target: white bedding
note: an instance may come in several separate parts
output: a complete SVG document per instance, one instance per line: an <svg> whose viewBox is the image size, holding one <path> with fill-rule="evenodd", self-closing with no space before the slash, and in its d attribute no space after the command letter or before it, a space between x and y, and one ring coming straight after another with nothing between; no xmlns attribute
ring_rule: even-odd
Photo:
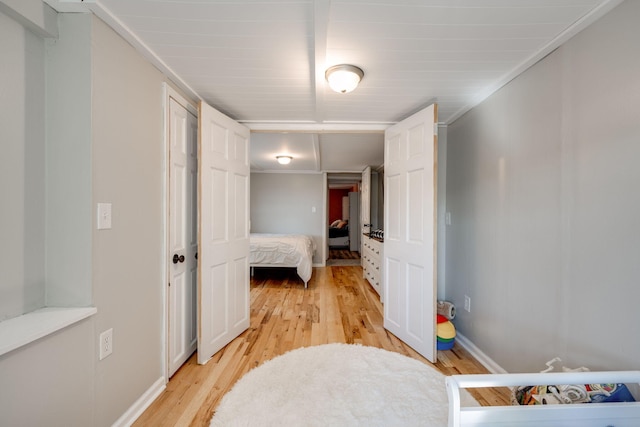
<svg viewBox="0 0 640 427"><path fill-rule="evenodd" d="M276 267L280 266L285 267L297 267L297 273L305 283L305 287L312 274L312 258L316 248L314 240L311 237L302 235L251 233L250 238L250 266L256 266L265 267L269 266Z"/></svg>

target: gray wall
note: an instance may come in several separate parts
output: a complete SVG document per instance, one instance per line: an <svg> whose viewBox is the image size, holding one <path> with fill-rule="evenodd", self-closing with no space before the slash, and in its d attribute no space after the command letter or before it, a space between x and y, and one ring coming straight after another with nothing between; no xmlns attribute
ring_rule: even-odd
<svg viewBox="0 0 640 427"><path fill-rule="evenodd" d="M289 174L267 173L252 173L250 189L251 193L250 203L251 223L251 232L258 233L283 233L304 234L312 236L316 244L316 250L313 261L315 265L325 262L322 258L322 238L326 221L323 208L325 204L324 198L324 179L322 174ZM311 210L315 206L315 213Z"/></svg>
<svg viewBox="0 0 640 427"><path fill-rule="evenodd" d="M92 211L91 188L92 183L91 168L91 136L92 76L91 72L92 42L90 35L92 24L91 15L72 16L74 15L59 15L60 36L55 39L47 39L46 106L47 110L46 145L46 212L47 292L46 305L51 306L89 306L92 301L91 272L91 249ZM86 35L80 38L77 34Z"/></svg>
<svg viewBox="0 0 640 427"><path fill-rule="evenodd" d="M640 192L636 189L640 179L640 59L638 52L640 3L628 0L448 127L447 142L447 210L451 212L453 224L447 229L446 297L458 306L457 329L507 371L539 371L553 356L560 356L567 366L585 365L593 369L638 369L640 345L635 329L640 322L637 302L640 298ZM462 310L465 294L471 297L471 313Z"/></svg>
<svg viewBox="0 0 640 427"><path fill-rule="evenodd" d="M163 282L164 250L164 190L163 95L162 84L166 79L126 42L97 18L93 18L91 37L93 50L92 61L92 204L94 213L97 202L112 202L113 230L97 230L93 221L92 276L94 303L98 308L96 334L113 327L114 353L96 365L96 418L101 425L112 424L156 380L164 374L162 367L163 319L162 298L165 287Z"/></svg>
<svg viewBox="0 0 640 427"><path fill-rule="evenodd" d="M48 426L53 427L86 426L106 426L112 423L105 420L99 421L94 419L95 403L95 364L97 360L93 338L94 327L92 319L86 319L67 328L0 357L0 426Z"/></svg>
<svg viewBox="0 0 640 427"><path fill-rule="evenodd" d="M43 99L45 95L44 54L44 41L4 14L0 13L0 143L1 152L0 161L0 255L0 321L31 311L44 305L45 295L45 223L44 132L45 128Z"/></svg>
<svg viewBox="0 0 640 427"><path fill-rule="evenodd" d="M0 236L18 251L10 258L0 257L0 308L4 316L44 305L44 286L25 304L20 296L5 303L8 293L32 293L28 284L37 280L46 282L48 304L93 305L99 310L96 315L0 357L0 425L111 426L138 398L163 376L163 326L164 204L163 83L168 80L107 26L90 14L59 14L60 39L44 41L4 15L0 15L0 44L3 54L0 105L3 154L0 158L2 209ZM113 203L113 229L95 230L95 207L98 202ZM98 333L113 327L113 355L98 361ZM44 256L56 264L45 268Z"/></svg>

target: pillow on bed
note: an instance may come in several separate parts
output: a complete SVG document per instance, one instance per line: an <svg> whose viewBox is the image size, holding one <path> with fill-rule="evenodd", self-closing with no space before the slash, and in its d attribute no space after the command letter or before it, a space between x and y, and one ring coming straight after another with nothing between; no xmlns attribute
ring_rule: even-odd
<svg viewBox="0 0 640 427"><path fill-rule="evenodd" d="M335 227L340 229L343 228L347 225L347 222L345 221L340 220L339 224Z"/></svg>
<svg viewBox="0 0 640 427"><path fill-rule="evenodd" d="M330 224L331 229L332 228L336 228L341 221L339 218L338 220L336 220Z"/></svg>

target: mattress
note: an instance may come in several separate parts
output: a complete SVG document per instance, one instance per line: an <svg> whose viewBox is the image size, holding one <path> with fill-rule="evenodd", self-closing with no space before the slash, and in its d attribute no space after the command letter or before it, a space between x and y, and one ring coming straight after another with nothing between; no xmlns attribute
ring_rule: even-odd
<svg viewBox="0 0 640 427"><path fill-rule="evenodd" d="M297 273L306 284L310 280L312 273L312 262L313 254L316 249L314 240L309 236L303 235L252 233L250 236L250 266L296 267Z"/></svg>
<svg viewBox="0 0 640 427"><path fill-rule="evenodd" d="M333 238L349 236L349 230L348 226L346 227L338 228L334 227L330 227L329 230L329 238Z"/></svg>

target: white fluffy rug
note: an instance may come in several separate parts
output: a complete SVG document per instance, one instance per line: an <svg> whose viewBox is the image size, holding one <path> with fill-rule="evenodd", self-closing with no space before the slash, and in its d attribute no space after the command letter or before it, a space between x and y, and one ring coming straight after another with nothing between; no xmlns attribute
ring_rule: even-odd
<svg viewBox="0 0 640 427"><path fill-rule="evenodd" d="M297 349L266 362L244 375L222 399L211 422L212 426L446 426L448 417L448 402L444 376L434 368L414 359L392 352L372 347L342 344L329 344ZM478 406L477 402L465 391L462 400L463 406Z"/></svg>

